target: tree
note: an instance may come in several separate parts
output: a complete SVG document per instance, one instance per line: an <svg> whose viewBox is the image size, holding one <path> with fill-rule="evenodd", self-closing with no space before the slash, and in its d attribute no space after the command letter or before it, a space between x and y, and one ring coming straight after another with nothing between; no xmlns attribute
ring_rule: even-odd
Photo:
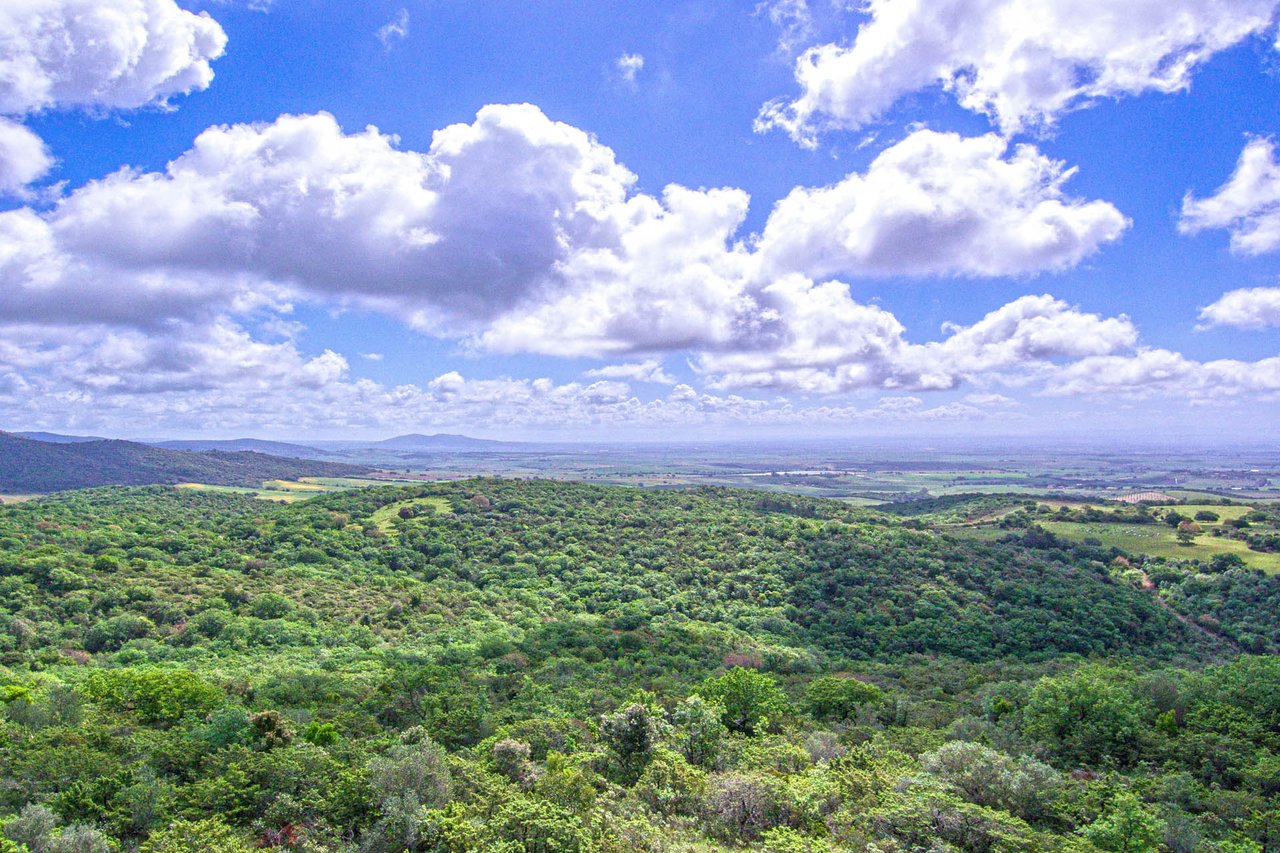
<svg viewBox="0 0 1280 853"><path fill-rule="evenodd" d="M724 709L708 702L700 696L694 695L687 698L677 707L672 716L672 721L676 728L675 738L681 752L687 761L696 766L706 769L716 769L721 756L726 729L722 721Z"/></svg>
<svg viewBox="0 0 1280 853"><path fill-rule="evenodd" d="M1188 520L1184 520L1177 525L1176 536L1180 544L1185 545L1190 545L1202 530L1195 522Z"/></svg>
<svg viewBox="0 0 1280 853"><path fill-rule="evenodd" d="M215 708L221 699L221 691L206 682L193 672L181 669L141 668L122 668L94 673L84 683L84 692L92 701L114 710L135 712L143 721L155 723L174 723L188 713L200 715L207 714Z"/></svg>
<svg viewBox="0 0 1280 853"><path fill-rule="evenodd" d="M707 808L715 821L716 834L729 841L749 842L758 841L764 832L779 826L795 826L798 822L798 815L785 789L784 783L775 777L759 773L745 774L730 773L718 776L712 779Z"/></svg>
<svg viewBox="0 0 1280 853"><path fill-rule="evenodd" d="M397 850L406 848L413 849L418 839L424 810L440 808L448 804L452 796L453 784L445 750L430 739L420 727L414 727L402 734L400 743L393 746L386 755L375 758L369 763L369 784L378 800L383 816L372 833L384 843L376 849Z"/></svg>
<svg viewBox="0 0 1280 853"><path fill-rule="evenodd" d="M536 765L530 760L531 748L528 743L508 738L495 743L493 749L493 766L499 773L526 790L537 780L539 774Z"/></svg>
<svg viewBox="0 0 1280 853"><path fill-rule="evenodd" d="M312 720L305 728L302 734L302 739L317 746L326 747L334 745L341 739L333 723L326 722L322 723Z"/></svg>
<svg viewBox="0 0 1280 853"><path fill-rule="evenodd" d="M1090 766L1106 765L1114 761L1125 767L1136 760L1148 738L1150 726L1144 715L1154 716L1154 709L1140 701L1132 688L1132 677L1126 673L1100 666L1085 666L1063 676L1041 679L1032 691L1024 715L1024 732L1045 745L1062 760Z"/></svg>
<svg viewBox="0 0 1280 853"><path fill-rule="evenodd" d="M884 695L883 691L876 686L851 677L822 676L810 682L806 689L806 697L810 711L818 719L846 720L852 716L861 705L879 701Z"/></svg>
<svg viewBox="0 0 1280 853"><path fill-rule="evenodd" d="M33 853L42 853L48 849L48 842L58 824L58 817L48 808L33 804L25 805L18 817L8 822L4 827L4 834L6 838L29 849Z"/></svg>
<svg viewBox="0 0 1280 853"><path fill-rule="evenodd" d="M1143 802L1130 792L1122 791L1113 800L1105 816L1086 827L1082 833L1089 842L1100 849L1114 853L1146 853L1159 849L1161 838L1160 823L1157 817Z"/></svg>
<svg viewBox="0 0 1280 853"><path fill-rule="evenodd" d="M706 774L688 763L680 754L666 749L658 749L635 786L636 795L657 813L667 816L678 815L698 815L704 804L707 785Z"/></svg>
<svg viewBox="0 0 1280 853"><path fill-rule="evenodd" d="M602 716L600 726L601 739L617 757L624 781L630 783L635 781L648 763L658 739L658 727L647 707L639 703L633 703L622 711Z"/></svg>
<svg viewBox="0 0 1280 853"><path fill-rule="evenodd" d="M927 771L951 785L967 800L978 805L1001 809L1027 820L1042 818L1054 788L1061 784L1061 777L1053 768L1030 757L1012 758L1006 754L977 743L954 741L920 757L922 764Z"/></svg>
<svg viewBox="0 0 1280 853"><path fill-rule="evenodd" d="M264 751L279 747L287 746L293 740L293 732L279 712L275 710L267 710L249 715L248 721L256 747Z"/></svg>
<svg viewBox="0 0 1280 853"><path fill-rule="evenodd" d="M753 669L735 667L719 677L708 679L699 691L704 698L721 706L723 710L721 720L729 730L753 736L773 717L785 713L789 704L772 676Z"/></svg>

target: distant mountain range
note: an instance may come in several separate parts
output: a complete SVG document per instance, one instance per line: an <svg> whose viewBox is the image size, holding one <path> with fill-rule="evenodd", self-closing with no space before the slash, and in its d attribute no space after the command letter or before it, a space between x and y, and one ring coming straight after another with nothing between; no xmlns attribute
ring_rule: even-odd
<svg viewBox="0 0 1280 853"><path fill-rule="evenodd" d="M422 434L412 433L381 440L346 440L303 442L274 441L251 438L168 440L136 442L152 447L192 452L221 451L233 452L248 451L298 459L328 459L358 450L375 450L437 452L498 451L535 447L527 443L481 439L450 433ZM10 435L42 442L60 444L84 443L110 440L99 436L85 436L36 431L11 431Z"/></svg>
<svg viewBox="0 0 1280 853"><path fill-rule="evenodd" d="M249 451L283 457L302 459L325 459L333 456L332 452L315 447L293 443L246 438L222 440L175 440L147 443L151 446L167 449L194 452L219 451L236 452Z"/></svg>
<svg viewBox="0 0 1280 853"><path fill-rule="evenodd" d="M356 476L370 472L368 467L308 459L285 458L246 450L231 452L223 450L191 452L126 441L56 436L47 442L0 431L0 492L46 492L106 485L171 484L185 482L255 487L270 479L293 479L306 476Z"/></svg>
<svg viewBox="0 0 1280 853"><path fill-rule="evenodd" d="M452 451L463 450L498 450L520 446L520 443L489 440L473 438L465 435L440 433L428 435L418 434L408 434L374 442L369 442L366 446L400 450Z"/></svg>
<svg viewBox="0 0 1280 853"><path fill-rule="evenodd" d="M26 431L10 433L20 437L37 441L62 444L71 443L79 443L108 440L106 438L97 436L89 436L67 435L37 431Z"/></svg>

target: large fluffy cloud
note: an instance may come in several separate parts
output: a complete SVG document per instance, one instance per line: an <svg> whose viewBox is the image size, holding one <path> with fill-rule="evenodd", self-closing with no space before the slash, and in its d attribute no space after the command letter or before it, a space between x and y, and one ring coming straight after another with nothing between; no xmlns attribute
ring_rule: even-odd
<svg viewBox="0 0 1280 853"><path fill-rule="evenodd" d="M179 276L164 267L130 269L113 265L97 255L79 253L64 244L58 225L28 209L22 208L0 213L0 323L103 324L154 327L176 320L206 319L226 310L240 313L261 307L288 308L282 289L265 282L240 276L194 271ZM162 229L155 236L163 241Z"/></svg>
<svg viewBox="0 0 1280 853"><path fill-rule="evenodd" d="M129 109L152 105L167 106L171 97L207 88L213 76L210 62L223 54L227 37L218 23L204 13L195 14L182 9L172 0L9 0L0 6L0 196L31 196L28 186L49 172L54 161L43 142L29 129L3 116L21 117L50 108L83 108L93 110Z"/></svg>
<svg viewBox="0 0 1280 853"><path fill-rule="evenodd" d="M795 276L769 288L783 318L776 336L751 349L704 354L696 365L714 386L771 388L829 394L861 389L896 390L946 390L972 379L995 376L1006 370L1024 372L1065 360L1109 354L1129 349L1137 342L1137 331L1127 318L1106 318L1082 311L1049 295L1023 297L993 311L971 326L948 325L949 338L917 345L906 340L905 330L893 315L877 307L858 304L849 297L848 287L834 281L816 287Z"/></svg>
<svg viewBox="0 0 1280 853"><path fill-rule="evenodd" d="M75 191L44 219L57 254L136 279L163 272L175 292L189 293L210 277L221 277L224 295L250 280L384 308L426 328L447 320L458 326L506 312L539 293L557 288L563 268L573 255L616 242L618 232L631 214L624 196L634 177L615 161L611 152L574 128L547 120L535 107L517 106L483 109L474 124L442 129L427 153L397 150L395 140L372 129L347 136L329 115L286 116L273 123L211 128L162 174L122 171Z"/></svg>
<svg viewBox="0 0 1280 853"><path fill-rule="evenodd" d="M51 107L133 108L164 102L172 96L206 88L214 76L209 63L223 53L227 38L221 27L206 14L186 12L171 0L9 0L0 6L0 114L23 114Z"/></svg>
<svg viewBox="0 0 1280 853"><path fill-rule="evenodd" d="M1045 390L1051 395L1082 395L1119 394L1141 398L1156 395L1179 397L1192 400L1227 398L1245 395L1265 395L1273 397L1280 393L1280 356L1252 362L1230 359L1199 362L1165 349L1146 349L1134 354L1091 357L1063 366L1049 378Z"/></svg>
<svg viewBox="0 0 1280 853"><path fill-rule="evenodd" d="M1257 138L1246 142L1232 177L1213 195L1199 200L1189 193L1184 200L1179 228L1183 233L1192 234L1208 229L1227 229L1231 234L1231 249L1239 254L1256 255L1280 249L1280 165L1277 161L1274 143L1271 139Z"/></svg>
<svg viewBox="0 0 1280 853"><path fill-rule="evenodd" d="M1258 329L1280 325L1280 287L1257 287L1232 290L1201 310L1200 317L1205 326L1232 326L1249 329Z"/></svg>
<svg viewBox="0 0 1280 853"><path fill-rule="evenodd" d="M272 351L235 338L233 318L287 312L296 301L378 310L424 331L491 351L583 356L691 351L701 374L718 388L767 387L828 394L857 389L939 389L994 371L1120 351L1137 340L1129 321L1087 314L1049 296L1020 299L937 342L913 343L889 310L857 301L846 283L828 277L922 274L1009 275L1069 267L1119 235L1128 223L1110 204L1069 199L1060 187L1071 172L1025 145L1009 155L1004 141L919 131L834 187L798 190L776 206L759 236L739 234L750 201L742 190L667 187L660 198L631 190L636 178L597 140L526 105L486 106L472 123L443 128L424 152L405 150L374 128L348 135L326 114L283 117L269 124L212 127L161 174L123 170L72 192L46 214L23 208L0 214L0 322L106 328L104 377L138 371L163 386L189 381L179 370L157 375L141 366L160 356L234 386L228 367L208 361L198 342L268 357ZM669 379L660 372L605 367L598 378ZM139 334L169 341L173 328L190 329L190 345L141 346Z"/></svg>
<svg viewBox="0 0 1280 853"><path fill-rule="evenodd" d="M973 138L921 129L877 156L865 174L852 174L834 186L817 189L798 188L778 204L769 219L757 248L767 273L798 271L818 277L836 274L963 274L993 276L1012 275L1074 266L1104 244L1117 239L1129 223L1110 203L1068 198L1061 187L1074 172L1028 145L1020 145L1007 157L1007 143L994 134Z"/></svg>
<svg viewBox="0 0 1280 853"><path fill-rule="evenodd" d="M939 85L952 92L964 107L990 116L1008 134L1029 125L1050 125L1058 115L1089 101L1149 91L1170 92L1187 87L1193 70L1211 55L1269 27L1277 0L912 0L869 0L862 8L868 17L851 45L827 44L810 49L797 60L796 77L802 91L795 100L770 103L761 113L759 127L782 127L798 140L812 145L816 133L828 128L858 128L876 120L907 94Z"/></svg>
<svg viewBox="0 0 1280 853"><path fill-rule="evenodd" d="M425 152L407 151L373 128L345 135L330 115L283 116L271 124L212 127L162 173L119 172L72 192L47 215L19 209L0 216L0 318L31 321L96 310L104 321L145 324L295 297L382 310L432 334L468 338L487 349L573 355L750 347L773 334L785 312L802 310L777 282L787 276L926 274L1001 275L1067 268L1119 235L1128 223L1109 203L1066 198L1060 186L1071 172L1027 146L1010 155L995 135L972 139L920 130L835 187L798 190L777 205L758 240L738 235L750 201L742 190L668 187L660 198L631 191L635 178L606 147L576 128L551 120L529 104L482 108L474 122L442 129ZM819 296L822 288L804 286L797 293Z"/></svg>
<svg viewBox="0 0 1280 853"><path fill-rule="evenodd" d="M20 195L25 187L47 173L53 164L53 160L44 143L38 136L22 125L0 117L0 194Z"/></svg>
<svg viewBox="0 0 1280 853"><path fill-rule="evenodd" d="M487 348L578 355L663 349L758 350L760 341L776 339L785 324L803 315L814 320L844 318L820 338L843 335L862 342L865 328L887 329L884 311L849 302L847 288L837 282L816 283L829 276L952 275L999 276L1068 268L1120 236L1129 221L1109 203L1069 198L1061 187L1073 172L1027 145L1008 155L1006 143L994 135L970 139L921 129L879 155L865 173L853 173L831 188L798 188L774 207L758 240L734 241L749 200L740 191L668 189L661 203L642 196L630 200L633 215L614 246L581 254L565 267L565 294L534 309L498 318L480 338Z"/></svg>

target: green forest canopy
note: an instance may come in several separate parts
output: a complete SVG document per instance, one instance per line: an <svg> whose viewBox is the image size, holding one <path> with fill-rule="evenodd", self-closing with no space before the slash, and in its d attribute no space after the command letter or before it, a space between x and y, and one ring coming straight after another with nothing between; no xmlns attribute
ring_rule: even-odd
<svg viewBox="0 0 1280 853"><path fill-rule="evenodd" d="M1280 830L1279 581L1236 565L1150 560L1060 539L1028 524L991 543L955 538L920 517L906 519L826 501L732 490L651 491L564 483L481 480L327 494L291 506L161 487L83 491L0 509L0 802L5 850L238 850L253 846L315 851L1106 850L1276 851Z"/></svg>

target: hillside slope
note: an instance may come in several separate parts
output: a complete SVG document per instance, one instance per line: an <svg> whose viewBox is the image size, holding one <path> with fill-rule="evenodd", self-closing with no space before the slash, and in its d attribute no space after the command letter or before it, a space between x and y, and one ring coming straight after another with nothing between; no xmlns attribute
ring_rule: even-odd
<svg viewBox="0 0 1280 853"><path fill-rule="evenodd" d="M39 849L249 852L266 848L334 853L582 853L936 851L972 853L1097 853L1114 850L1270 851L1280 766L1280 657L1244 655L1160 605L1157 595L1194 583L1196 607L1243 574L1204 575L1195 564L1166 564L1160 591L1131 582L1118 555L1027 529L990 544L954 538L923 522L801 497L732 490L660 491L536 481L475 480L336 492L284 507L236 495L157 487L84 490L0 508L0 822L6 836L37 840ZM1249 573L1250 584L1216 620L1223 631L1273 618L1279 580ZM1142 832L1140 845L1112 845L1116 825Z"/></svg>
<svg viewBox="0 0 1280 853"><path fill-rule="evenodd" d="M369 470L362 467L335 463L289 459L252 452L221 452L190 453L117 440L105 440L70 443L52 443L32 440L0 432L0 491L23 492L47 492L107 485L134 485L197 482L220 485L256 486L269 479L295 479L301 476L357 476Z"/></svg>
<svg viewBox="0 0 1280 853"><path fill-rule="evenodd" d="M170 440L151 443L150 446L173 450L192 452L220 451L229 452L252 452L293 459L309 459L324 460L333 456L332 452L301 444L248 438L219 440Z"/></svg>

